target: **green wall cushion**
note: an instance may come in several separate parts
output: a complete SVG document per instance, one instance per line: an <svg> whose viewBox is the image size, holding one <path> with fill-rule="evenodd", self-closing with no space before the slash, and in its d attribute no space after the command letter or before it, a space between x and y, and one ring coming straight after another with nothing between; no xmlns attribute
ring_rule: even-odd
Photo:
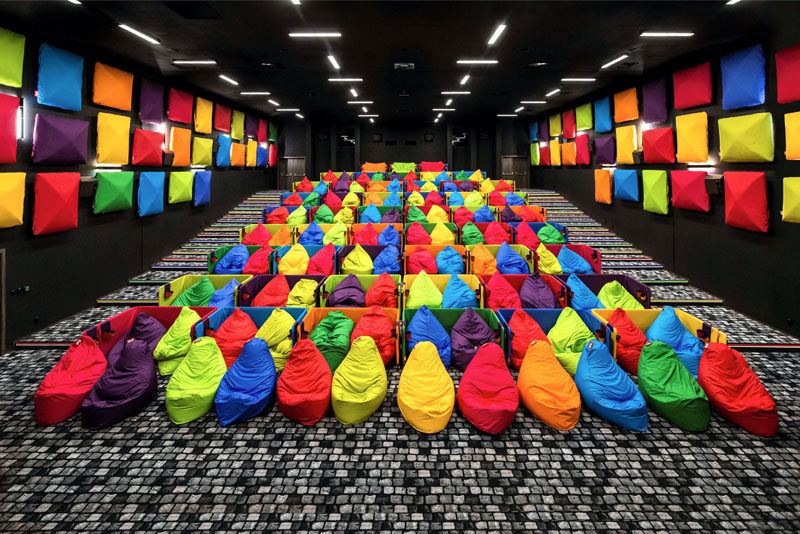
<svg viewBox="0 0 800 534"><path fill-rule="evenodd" d="M170 173L168 196L168 202L171 204L182 202L187 202L192 200L192 196L194 177L194 173L190 171L177 171Z"/></svg>
<svg viewBox="0 0 800 534"><path fill-rule="evenodd" d="M133 182L134 172L127 171L125 172L98 172L96 175L98 182L98 186L95 195L93 209L94 214L110 212L132 208Z"/></svg>
<svg viewBox="0 0 800 534"><path fill-rule="evenodd" d="M667 173L663 170L642 170L643 197L643 209L650 212L664 215L668 214L669 207Z"/></svg>
<svg viewBox="0 0 800 534"><path fill-rule="evenodd" d="M590 102L575 108L576 122L577 131L592 129L593 125L592 110L592 106Z"/></svg>
<svg viewBox="0 0 800 534"><path fill-rule="evenodd" d="M25 41L25 36L0 28L0 84L18 88L22 86L22 76Z"/></svg>

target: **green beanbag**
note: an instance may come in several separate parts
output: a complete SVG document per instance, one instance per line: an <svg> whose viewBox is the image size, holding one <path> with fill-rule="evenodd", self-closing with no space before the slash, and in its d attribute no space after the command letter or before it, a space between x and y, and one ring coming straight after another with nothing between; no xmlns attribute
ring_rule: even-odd
<svg viewBox="0 0 800 534"><path fill-rule="evenodd" d="M454 181L466 181L467 177L466 173L462 170L463 171L459 171L454 177Z"/></svg>
<svg viewBox="0 0 800 534"><path fill-rule="evenodd" d="M417 276L410 288L407 299L405 303L405 308L420 308L424 305L430 308L442 308L443 295L428 274L423 270Z"/></svg>
<svg viewBox="0 0 800 534"><path fill-rule="evenodd" d="M323 204L316 211L314 216L313 221L318 224L332 224L334 215L332 211L328 206Z"/></svg>
<svg viewBox="0 0 800 534"><path fill-rule="evenodd" d="M428 223L427 218L420 208L415 205L411 205L408 211L406 218L406 223L418 222L423 223Z"/></svg>
<svg viewBox="0 0 800 534"><path fill-rule="evenodd" d="M644 309L644 306L617 281L613 281L605 284L600 290L597 295L598 300L602 303L605 308L610 309L615 309L620 308L624 310L635 309Z"/></svg>
<svg viewBox="0 0 800 534"><path fill-rule="evenodd" d="M403 175L416 170L416 164L412 162L392 162L392 171Z"/></svg>
<svg viewBox="0 0 800 534"><path fill-rule="evenodd" d="M565 244L566 240L562 233L551 224L545 223L545 225L541 227L537 234L538 239L544 244Z"/></svg>
<svg viewBox="0 0 800 534"><path fill-rule="evenodd" d="M216 289L210 280L207 276L203 276L201 280L188 288L173 301L172 306L181 306L202 307L207 306L213 295Z"/></svg>
<svg viewBox="0 0 800 534"><path fill-rule="evenodd" d="M173 373L189 351L192 344L191 334L193 326L200 320L200 316L188 307L183 307L176 319L155 347L153 355L157 363L161 375L169 375Z"/></svg>
<svg viewBox="0 0 800 534"><path fill-rule="evenodd" d="M585 345L589 341L596 339L593 334L575 311L571 308L565 308L560 314L555 324L547 334L557 359L564 369L574 376L576 372L579 359Z"/></svg>
<svg viewBox="0 0 800 534"><path fill-rule="evenodd" d="M334 373L331 392L331 399L334 412L337 419L344 424L358 424L369 418L381 405L386 396L387 388L387 379L386 370L378 349L372 337L366 336L361 336L356 339L347 355Z"/></svg>
<svg viewBox="0 0 800 534"><path fill-rule="evenodd" d="M308 337L322 354L329 366L332 372L335 372L345 357L350 346L350 337L354 328L354 322L340 311L335 311L330 313L321 321L315 327Z"/></svg>
<svg viewBox="0 0 800 534"><path fill-rule="evenodd" d="M642 170L643 197L643 209L649 212L666 215L668 211L669 202L668 197L668 188L667 175L666 171L660 170Z"/></svg>
<svg viewBox="0 0 800 534"><path fill-rule="evenodd" d="M312 207L319 205L319 196L317 192L312 192L302 201L302 206L307 208Z"/></svg>
<svg viewBox="0 0 800 534"><path fill-rule="evenodd" d="M294 210L290 213L286 220L285 224L293 226L297 226L302 225L307 223L307 211L305 207L299 206Z"/></svg>
<svg viewBox="0 0 800 534"><path fill-rule="evenodd" d="M465 245L485 244L485 237L473 222L466 222L462 228L461 243Z"/></svg>
<svg viewBox="0 0 800 534"><path fill-rule="evenodd" d="M277 371L282 371L290 354L292 347L291 329L294 326L295 320L289 313L279 308L272 311L270 315L256 333L255 337L266 341L271 353Z"/></svg>
<svg viewBox="0 0 800 534"><path fill-rule="evenodd" d="M171 420L177 424L183 424L195 420L208 412L212 408L217 390L221 381L227 370L224 358L214 339L210 337L200 337L192 343L188 353L172 375L166 389L166 409Z"/></svg>

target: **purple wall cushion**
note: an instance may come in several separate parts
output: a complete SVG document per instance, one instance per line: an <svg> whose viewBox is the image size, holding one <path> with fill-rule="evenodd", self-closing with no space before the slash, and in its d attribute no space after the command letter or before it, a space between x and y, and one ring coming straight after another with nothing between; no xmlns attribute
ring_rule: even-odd
<svg viewBox="0 0 800 534"><path fill-rule="evenodd" d="M524 308L532 308L553 309L560 308L557 298L544 280L538 275L529 275L524 281L519 291L520 299Z"/></svg>
<svg viewBox="0 0 800 534"><path fill-rule="evenodd" d="M461 316L452 328L451 333L452 361L453 365L462 370L466 368L476 353L479 347L486 343L494 341L494 333L474 309L468 308Z"/></svg>
<svg viewBox="0 0 800 534"><path fill-rule="evenodd" d="M141 82L139 112L140 120L145 123L151 123L160 124L164 122L164 86L155 81L143 78Z"/></svg>
<svg viewBox="0 0 800 534"><path fill-rule="evenodd" d="M245 122L245 135L249 137L256 138L258 133L258 119L249 115L246 115Z"/></svg>
<svg viewBox="0 0 800 534"><path fill-rule="evenodd" d="M615 140L613 136L603 136L594 138L596 162L598 164L615 164Z"/></svg>
<svg viewBox="0 0 800 534"><path fill-rule="evenodd" d="M665 122L667 119L666 94L665 79L661 78L642 85L643 107L643 120L647 123L656 123Z"/></svg>
<svg viewBox="0 0 800 534"><path fill-rule="evenodd" d="M355 274L350 274L342 280L328 296L326 306L329 307L365 307L365 292Z"/></svg>
<svg viewBox="0 0 800 534"><path fill-rule="evenodd" d="M549 120L545 119L539 120L539 141L550 141L549 128Z"/></svg>
<svg viewBox="0 0 800 534"><path fill-rule="evenodd" d="M41 163L67 165L86 163L87 155L89 122L77 119L37 114L34 123L32 159L34 163Z"/></svg>

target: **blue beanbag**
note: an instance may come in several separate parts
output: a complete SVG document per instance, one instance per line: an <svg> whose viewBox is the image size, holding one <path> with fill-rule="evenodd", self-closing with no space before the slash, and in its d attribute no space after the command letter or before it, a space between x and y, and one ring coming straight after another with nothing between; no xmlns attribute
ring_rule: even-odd
<svg viewBox="0 0 800 534"><path fill-rule="evenodd" d="M239 283L236 279L232 279L222 288L215 291L208 304L209 307L215 307L219 308L228 307L236 307L234 295L235 291L239 284Z"/></svg>
<svg viewBox="0 0 800 534"><path fill-rule="evenodd" d="M765 59L762 45L758 44L724 56L720 60L722 87L722 102L723 110L729 110L760 105L765 103Z"/></svg>
<svg viewBox="0 0 800 534"><path fill-rule="evenodd" d="M427 306L423 305L414 315L407 327L410 334L410 338L408 342L408 347L409 353L413 350L417 343L424 341L432 342L435 345L440 358L445 367L449 367L451 362L451 342L450 337L447 332L433 315Z"/></svg>
<svg viewBox="0 0 800 534"><path fill-rule="evenodd" d="M463 197L460 192L454 192L449 196L447 200L447 204L451 206L464 206L464 201ZM454 185L456 184L451 184Z"/></svg>
<svg viewBox="0 0 800 534"><path fill-rule="evenodd" d="M436 261L438 274L449 274L453 275L458 274L465 274L465 268L462 256L454 249L450 246L447 246L436 255Z"/></svg>
<svg viewBox="0 0 800 534"><path fill-rule="evenodd" d="M78 111L82 109L83 66L84 62L83 57L43 43L40 47L39 54L39 67L36 99L39 104L56 107L67 110Z"/></svg>
<svg viewBox="0 0 800 534"><path fill-rule="evenodd" d="M224 426L237 422L241 422L259 414L271 401L275 393L277 380L277 375L273 359L266 342L259 338L254 338L245 344L241 354L223 377L219 385L215 398L215 409L220 423Z"/></svg>
<svg viewBox="0 0 800 534"><path fill-rule="evenodd" d="M370 204L362 211L358 221L361 223L379 223L381 220L381 214L377 207L373 204Z"/></svg>
<svg viewBox="0 0 800 534"><path fill-rule="evenodd" d="M500 246L496 258L497 269L502 274L530 274L530 268L528 263L525 259L512 249L510 245L504 242Z"/></svg>
<svg viewBox="0 0 800 534"><path fill-rule="evenodd" d="M443 192L456 192L459 190L458 189L457 185L453 182L448 182L446 183L445 183L443 188Z"/></svg>
<svg viewBox="0 0 800 534"><path fill-rule="evenodd" d="M383 202L383 206L402 206L402 201L400 197L397 192L393 192L385 198Z"/></svg>
<svg viewBox="0 0 800 534"><path fill-rule="evenodd" d="M443 181L447 181L451 180L451 178L445 171L441 171L435 178L435 181L437 184Z"/></svg>
<svg viewBox="0 0 800 534"><path fill-rule="evenodd" d="M594 102L594 117L595 131L599 133L610 132L612 128L612 124L610 106L610 101L609 97L605 97Z"/></svg>
<svg viewBox="0 0 800 534"><path fill-rule="evenodd" d="M139 179L139 187L137 197L138 211L139 217L163 213L164 209L164 192L165 172L141 172Z"/></svg>
<svg viewBox="0 0 800 534"><path fill-rule="evenodd" d="M298 238L298 244L305 245L323 245L324 232L316 222L311 222L309 225Z"/></svg>
<svg viewBox="0 0 800 534"><path fill-rule="evenodd" d="M477 308L478 304L475 292L457 275L451 275L447 285L442 295L442 308Z"/></svg>
<svg viewBox="0 0 800 534"><path fill-rule="evenodd" d="M633 169L615 169L613 173L614 191L614 196L619 199L627 200L637 202L639 201L639 188L637 171Z"/></svg>
<svg viewBox="0 0 800 534"><path fill-rule="evenodd" d="M250 255L246 245L240 244L231 248L217 263L214 269L214 274L240 274L248 261Z"/></svg>
<svg viewBox="0 0 800 534"><path fill-rule="evenodd" d="M217 137L218 145L218 149L216 155L216 166L221 167L230 167L231 138L228 136L220 135Z"/></svg>
<svg viewBox="0 0 800 534"><path fill-rule="evenodd" d="M577 274L572 273L567 280L567 285L573 294L569 306L576 310L605 309L598 298L580 279Z"/></svg>
<svg viewBox="0 0 800 534"><path fill-rule="evenodd" d="M476 223L480 223L491 222L495 220L494 215L491 210L488 206L483 206L474 212L474 217L473 221Z"/></svg>
<svg viewBox="0 0 800 534"><path fill-rule="evenodd" d="M396 274L400 273L399 251L397 247L393 246L386 246L373 261L373 274L381 274L385 272L389 274Z"/></svg>
<svg viewBox="0 0 800 534"><path fill-rule="evenodd" d="M582 257L565 246L562 246L557 258L562 268L562 272L565 274L570 274L574 273L579 274L593 274L594 272L591 265Z"/></svg>
<svg viewBox="0 0 800 534"><path fill-rule="evenodd" d="M377 241L379 245L394 245L400 248L401 242L401 238L399 233L393 226L389 226L379 233Z"/></svg>
<svg viewBox="0 0 800 534"><path fill-rule="evenodd" d="M702 341L686 329L677 316L673 307L667 305L647 330L645 334L648 341L660 341L670 346L684 365L696 379L698 374L700 358L704 350L704 345Z"/></svg>
<svg viewBox="0 0 800 534"><path fill-rule="evenodd" d="M596 340L586 343L579 359L574 380L585 406L606 420L627 429L642 432L648 428L647 405L640 391L628 375L617 365L605 344Z"/></svg>
<svg viewBox="0 0 800 534"><path fill-rule="evenodd" d="M508 193L505 197L506 203L509 206L520 206L525 205L525 200L514 192L513 191Z"/></svg>
<svg viewBox="0 0 800 534"><path fill-rule="evenodd" d="M396 179L393 179L387 187L387 192L401 192L402 190L402 185L400 181Z"/></svg>
<svg viewBox="0 0 800 534"><path fill-rule="evenodd" d="M193 204L195 207L199 206L208 205L210 201L211 171L195 171L194 175L193 190Z"/></svg>
<svg viewBox="0 0 800 534"><path fill-rule="evenodd" d="M313 189L313 192L316 192L320 197L328 192L328 187L325 181L320 180L320 181L317 186Z"/></svg>

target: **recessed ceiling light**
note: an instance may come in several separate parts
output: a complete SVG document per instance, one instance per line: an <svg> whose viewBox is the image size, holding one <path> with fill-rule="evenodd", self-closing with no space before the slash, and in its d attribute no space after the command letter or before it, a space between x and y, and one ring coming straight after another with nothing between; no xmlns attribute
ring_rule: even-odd
<svg viewBox="0 0 800 534"><path fill-rule="evenodd" d="M267 96L271 94L270 92L266 91L244 91L239 93L241 94L239 95L246 96Z"/></svg>
<svg viewBox="0 0 800 534"><path fill-rule="evenodd" d="M545 66L549 63L545 62L533 62L528 64L528 67L538 67Z"/></svg>
<svg viewBox="0 0 800 534"><path fill-rule="evenodd" d="M471 75L467 74L460 80L460 85L465 85L468 81Z"/></svg>
<svg viewBox="0 0 800 534"><path fill-rule="evenodd" d="M521 106L519 107L514 110L515 112L516 113L517 113L523 110L524 108L525 107Z"/></svg>
<svg viewBox="0 0 800 534"><path fill-rule="evenodd" d="M435 118L433 122L436 123L438 123L439 119L438 117L436 118Z"/></svg>
<svg viewBox="0 0 800 534"><path fill-rule="evenodd" d="M350 92L353 96L353 97L357 98L358 97L358 93L357 92L354 88L350 88Z"/></svg>
<svg viewBox="0 0 800 534"><path fill-rule="evenodd" d="M328 81L331 82L361 82L364 80L361 78L329 78Z"/></svg>
<svg viewBox="0 0 800 534"><path fill-rule="evenodd" d="M125 24L119 24L118 26L123 29L153 44L160 45L160 41L157 39L148 35Z"/></svg>
<svg viewBox="0 0 800 534"><path fill-rule="evenodd" d="M299 0L290 0L293 5L300 5L301 3L301 1Z"/></svg>
<svg viewBox="0 0 800 534"><path fill-rule="evenodd" d="M278 108L274 111L281 112L298 112L300 111L299 108Z"/></svg>
<svg viewBox="0 0 800 534"><path fill-rule="evenodd" d="M347 104L362 105L368 105L373 104L373 101L369 100L350 100L352 101L347 101Z"/></svg>
<svg viewBox="0 0 800 534"><path fill-rule="evenodd" d="M500 24L495 30L493 34L491 36L487 44L491 46L492 45L494 44L506 28L506 24Z"/></svg>
<svg viewBox="0 0 800 534"><path fill-rule="evenodd" d="M690 37L694 36L694 32L651 32L645 31L640 34L641 37L660 37L669 38L673 37L677 38L682 37Z"/></svg>
<svg viewBox="0 0 800 534"><path fill-rule="evenodd" d="M497 64L499 60L493 59L458 59L456 64L482 64L484 65Z"/></svg>
<svg viewBox="0 0 800 534"><path fill-rule="evenodd" d="M592 82L596 81L596 78L590 77L580 78L582 77L574 77L572 78L561 78L562 83L563 82Z"/></svg>
<svg viewBox="0 0 800 534"><path fill-rule="evenodd" d="M442 117L443 116L443 112L442 114L441 112L437 114L437 119Z"/></svg>
<svg viewBox="0 0 800 534"><path fill-rule="evenodd" d="M339 32L292 32L287 35L292 38L338 38L343 35Z"/></svg>
<svg viewBox="0 0 800 534"><path fill-rule="evenodd" d="M221 74L220 73L219 78L233 85L239 85L239 83L235 80L223 74Z"/></svg>
<svg viewBox="0 0 800 534"><path fill-rule="evenodd" d="M728 0L726 3L726 5L734 5L740 2L742 0Z"/></svg>
<svg viewBox="0 0 800 534"><path fill-rule="evenodd" d="M445 106L450 106L452 104L453 100L452 98L451 98L446 101Z"/></svg>
<svg viewBox="0 0 800 534"><path fill-rule="evenodd" d="M296 117L298 117L300 119L304 119L304 116L303 115L299 113L295 113Z"/></svg>
<svg viewBox="0 0 800 534"><path fill-rule="evenodd" d="M270 99L269 98L268 102L273 105L277 107L277 106L281 106L280 105L277 101Z"/></svg>
<svg viewBox="0 0 800 534"><path fill-rule="evenodd" d="M601 66L601 69L605 69L610 67L619 62L629 57L628 54L624 54L616 58Z"/></svg>
<svg viewBox="0 0 800 534"><path fill-rule="evenodd" d="M172 60L172 63L176 65L216 65L216 61L211 59L206 60Z"/></svg>
<svg viewBox="0 0 800 534"><path fill-rule="evenodd" d="M531 104L546 104L546 101L542 100L524 100L519 103L528 105Z"/></svg>
<svg viewBox="0 0 800 534"><path fill-rule="evenodd" d="M432 108L432 111L440 111L444 112L455 111L455 108Z"/></svg>
<svg viewBox="0 0 800 534"><path fill-rule="evenodd" d="M546 94L546 97L549 97L554 95L560 93L561 89L559 88L555 88L557 89L552 90Z"/></svg>
<svg viewBox="0 0 800 534"><path fill-rule="evenodd" d="M472 93L469 91L442 91L441 94L444 95L468 95Z"/></svg>
<svg viewBox="0 0 800 534"><path fill-rule="evenodd" d="M516 117L519 115L515 114L497 114L497 117Z"/></svg>
<svg viewBox="0 0 800 534"><path fill-rule="evenodd" d="M375 122L374 118L369 118L369 122L374 124Z"/></svg>
<svg viewBox="0 0 800 534"><path fill-rule="evenodd" d="M338 70L340 69L340 65L338 63L336 59L333 55L328 55L327 57L329 61L336 70Z"/></svg>
<svg viewBox="0 0 800 534"><path fill-rule="evenodd" d="M82 3L81 1L77 0L66 0L70 3L74 5L81 5Z"/></svg>
<svg viewBox="0 0 800 534"><path fill-rule="evenodd" d="M379 117L379 115L377 114L359 114L358 117L370 118L373 117Z"/></svg>
<svg viewBox="0 0 800 534"><path fill-rule="evenodd" d="M364 113L368 113L368 108L366 106L362 106L362 108L361 108Z"/></svg>

